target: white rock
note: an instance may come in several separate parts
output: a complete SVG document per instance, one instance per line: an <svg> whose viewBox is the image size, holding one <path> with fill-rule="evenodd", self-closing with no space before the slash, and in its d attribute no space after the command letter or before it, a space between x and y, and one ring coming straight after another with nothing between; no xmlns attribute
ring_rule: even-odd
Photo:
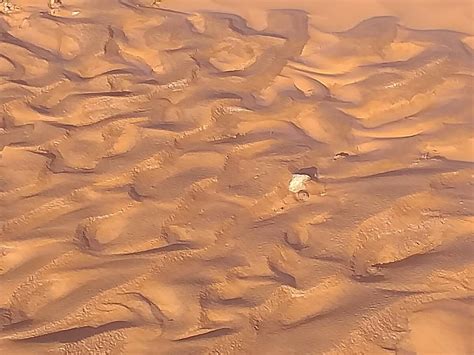
<svg viewBox="0 0 474 355"><path fill-rule="evenodd" d="M309 175L303 174L293 174L292 177L291 181L289 183L289 191L295 193L305 189L306 187L306 182L307 182L312 179Z"/></svg>

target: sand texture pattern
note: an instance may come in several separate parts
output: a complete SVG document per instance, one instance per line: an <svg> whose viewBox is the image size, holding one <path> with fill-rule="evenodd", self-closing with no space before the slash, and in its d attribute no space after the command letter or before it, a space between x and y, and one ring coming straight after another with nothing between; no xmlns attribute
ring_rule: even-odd
<svg viewBox="0 0 474 355"><path fill-rule="evenodd" d="M474 287L473 198L473 53L472 4L468 1L397 1L165 0L152 6L152 0L64 0L48 8L46 0L16 0L14 9L0 16L0 354L58 354L473 354ZM295 182L289 191L292 175L309 175Z"/></svg>

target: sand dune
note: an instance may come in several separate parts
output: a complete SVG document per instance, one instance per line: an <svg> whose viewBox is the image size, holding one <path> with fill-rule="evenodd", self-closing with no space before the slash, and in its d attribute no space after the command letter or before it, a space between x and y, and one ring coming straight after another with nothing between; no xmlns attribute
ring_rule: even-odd
<svg viewBox="0 0 474 355"><path fill-rule="evenodd" d="M43 0L13 0L14 7L0 18L0 352L5 354L474 354L473 261L472 217L473 99L473 10L470 1L299 1L163 0L159 7L150 0L63 0L63 6L51 10ZM292 174L312 175L302 196L287 190Z"/></svg>

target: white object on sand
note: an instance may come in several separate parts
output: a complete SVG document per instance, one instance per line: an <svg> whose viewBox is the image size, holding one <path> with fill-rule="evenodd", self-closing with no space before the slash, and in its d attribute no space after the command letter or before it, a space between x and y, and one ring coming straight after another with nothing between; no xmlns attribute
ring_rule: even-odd
<svg viewBox="0 0 474 355"><path fill-rule="evenodd" d="M0 13L3 14L7 15L19 10L19 7L15 5L9 0L2 0L4 1L0 1Z"/></svg>
<svg viewBox="0 0 474 355"><path fill-rule="evenodd" d="M60 0L48 0L48 7L51 9L57 9L62 6L62 1Z"/></svg>
<svg viewBox="0 0 474 355"><path fill-rule="evenodd" d="M297 193L302 190L305 190L306 184L311 178L309 175L303 174L293 174L291 180L289 184L289 190L290 192Z"/></svg>

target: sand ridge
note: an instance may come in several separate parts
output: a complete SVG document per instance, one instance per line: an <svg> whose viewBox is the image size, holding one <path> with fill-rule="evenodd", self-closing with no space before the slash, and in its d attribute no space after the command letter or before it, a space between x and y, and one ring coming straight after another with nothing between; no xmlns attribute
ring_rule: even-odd
<svg viewBox="0 0 474 355"><path fill-rule="evenodd" d="M358 7L343 0L332 6L328 1L244 1L238 6L230 0L163 0L159 6L144 0L63 1L63 6L49 9L45 1L15 1L19 10L0 17L0 352L7 354L393 354L472 354L474 250L472 236L473 31L469 27L469 2L461 2L445 17L446 6L428 0L415 4L368 0ZM312 172L302 200L288 190L292 174Z"/></svg>

